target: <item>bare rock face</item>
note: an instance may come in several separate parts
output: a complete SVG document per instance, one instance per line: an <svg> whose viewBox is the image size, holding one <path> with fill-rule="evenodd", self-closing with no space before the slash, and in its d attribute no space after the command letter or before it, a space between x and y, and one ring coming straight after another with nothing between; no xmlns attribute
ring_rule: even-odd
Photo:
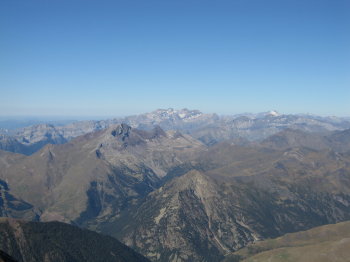
<svg viewBox="0 0 350 262"><path fill-rule="evenodd" d="M187 174L172 181L149 195L148 200L137 210L135 224L128 225L124 228L122 240L127 244L134 247L154 261L218 261L222 258L224 253L230 251L232 245L237 246L243 246L252 241L257 237L245 226L243 221L236 221L229 218L232 212L228 207L223 208L222 200L218 190L217 185L207 177L197 171L192 171Z"/></svg>
<svg viewBox="0 0 350 262"><path fill-rule="evenodd" d="M247 224L245 218L240 209L239 193L231 192L230 197L223 198L220 192L220 187L214 181L197 171L192 171L172 181L149 195L145 203L139 208L133 216L137 219L124 227L121 231L116 233L126 244L134 247L153 261L220 261L225 254L236 248L242 247L262 237ZM107 229L112 230L113 226Z"/></svg>
<svg viewBox="0 0 350 262"><path fill-rule="evenodd" d="M47 262L98 261L137 262L148 262L149 260L140 255L118 241L110 237L101 235L92 231L84 230L74 226L62 223L56 222L43 223L39 222L26 222L18 220L0 218L0 249L6 252L0 251L0 261L11 262L15 261L40 262Z"/></svg>

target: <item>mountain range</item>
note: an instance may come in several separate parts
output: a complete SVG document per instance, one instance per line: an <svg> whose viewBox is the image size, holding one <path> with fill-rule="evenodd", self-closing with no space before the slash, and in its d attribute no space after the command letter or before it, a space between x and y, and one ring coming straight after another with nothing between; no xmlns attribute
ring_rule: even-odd
<svg viewBox="0 0 350 262"><path fill-rule="evenodd" d="M159 109L149 113L112 119L95 121L78 121L64 125L42 124L24 127L13 130L8 134L2 134L0 137L0 149L13 152L29 155L37 151L47 144L60 144L65 143L75 137L106 128L112 125L124 123L134 128L145 130L150 130L159 125L163 130L175 130L192 136L207 145L212 145L221 141L230 139L240 143L247 141L260 141L287 128L316 133L326 133L332 131L350 129L350 122L348 118L324 117L309 115L287 115L272 111L256 114L244 114L225 116L220 116L216 114L207 114L203 113L198 110L191 110L185 109L177 110L170 108L168 109Z"/></svg>
<svg viewBox="0 0 350 262"><path fill-rule="evenodd" d="M310 116L281 115L274 111L257 115L221 116L213 114L204 114L196 110L177 110L169 109L116 120L78 122L59 127L44 125L24 128L11 138L26 147L37 147L31 152L12 152L0 150L0 216L41 222L50 221L60 221L112 236L153 261L185 262L190 261L218 262L228 258L233 252L267 239L328 224L350 220L350 132L348 120Z"/></svg>

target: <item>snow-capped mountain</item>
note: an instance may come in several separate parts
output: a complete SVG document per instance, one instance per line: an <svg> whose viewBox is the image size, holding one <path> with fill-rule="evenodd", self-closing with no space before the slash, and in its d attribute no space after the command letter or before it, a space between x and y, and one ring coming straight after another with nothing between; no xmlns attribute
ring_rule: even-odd
<svg viewBox="0 0 350 262"><path fill-rule="evenodd" d="M324 133L344 130L350 128L350 119L335 117L325 117L303 114L298 115L286 114L282 114L274 110L256 114L249 113L236 115L220 116L216 114L209 114L196 110L167 108L169 109L158 109L152 112L120 118L96 121L79 121L63 126L43 125L39 125L27 127L17 130L16 134L6 139L0 139L0 148L20 153L26 152L28 154L38 150L47 143L64 143L75 137L99 130L107 128L112 125L120 123L124 123L134 128L146 130L150 130L159 125L163 130L177 130L190 135L208 145L212 145L224 140L247 141L259 141L288 128L310 132ZM22 144L25 146L26 150L22 150ZM14 146L10 145L13 140Z"/></svg>

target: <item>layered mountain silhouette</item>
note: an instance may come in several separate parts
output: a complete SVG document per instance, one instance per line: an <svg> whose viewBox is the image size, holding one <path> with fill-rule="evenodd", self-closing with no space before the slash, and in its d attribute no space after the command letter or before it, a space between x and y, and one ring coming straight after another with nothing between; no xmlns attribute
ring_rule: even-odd
<svg viewBox="0 0 350 262"><path fill-rule="evenodd" d="M246 114L226 116L220 116L216 114L207 114L203 113L198 110L191 110L185 109L177 110L170 108L168 109L159 109L152 112L148 113L120 118L96 121L78 121L62 126L55 126L51 124L42 124L25 127L12 131L10 135L2 135L0 138L0 149L13 152L29 155L39 150L47 144L60 144L65 143L76 137L92 132L104 129L117 124L125 123L134 128L145 130L151 130L157 125L166 130L177 130L185 134L189 134L207 145L212 145L222 141L230 139L240 143L247 141L259 141L288 128L315 133L315 132L322 133L336 131L341 131L350 128L350 121L344 118L328 117L322 117L310 115L288 115L280 114L274 111L256 114Z"/></svg>

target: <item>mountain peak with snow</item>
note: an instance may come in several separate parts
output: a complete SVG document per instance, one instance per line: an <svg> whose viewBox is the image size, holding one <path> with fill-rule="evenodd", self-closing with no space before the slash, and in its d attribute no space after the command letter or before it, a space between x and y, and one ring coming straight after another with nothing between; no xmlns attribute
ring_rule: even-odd
<svg viewBox="0 0 350 262"><path fill-rule="evenodd" d="M272 116L280 116L280 115L276 110L272 110L268 112L267 115Z"/></svg>
<svg viewBox="0 0 350 262"><path fill-rule="evenodd" d="M158 119L166 119L170 118L185 119L191 119L196 118L204 114L198 110L190 110L186 108L185 108L178 110L171 108L167 108L169 109L158 109L148 114L148 117Z"/></svg>

